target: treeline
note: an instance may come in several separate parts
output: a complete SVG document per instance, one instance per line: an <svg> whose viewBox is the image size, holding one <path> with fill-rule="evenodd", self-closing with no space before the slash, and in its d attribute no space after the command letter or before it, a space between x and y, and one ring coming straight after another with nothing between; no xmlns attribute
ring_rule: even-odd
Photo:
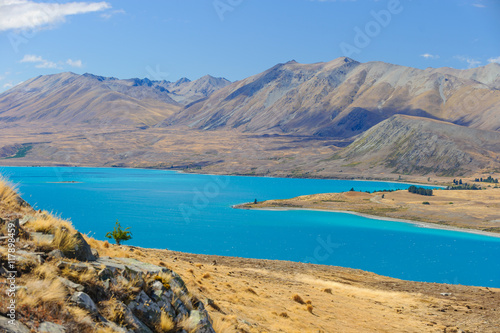
<svg viewBox="0 0 500 333"><path fill-rule="evenodd" d="M481 190L481 187L475 184L469 185L471 184L465 183L460 183L460 185L450 186L449 186L445 189L450 190Z"/></svg>
<svg viewBox="0 0 500 333"><path fill-rule="evenodd" d="M489 176L487 177L489 178L476 178L475 181L478 182L496 183L498 184L499 183L498 179L494 179L491 175Z"/></svg>
<svg viewBox="0 0 500 333"><path fill-rule="evenodd" d="M433 194L433 190L431 189L427 189L422 187L418 187L413 185L408 188L408 190L409 192L426 196L432 196Z"/></svg>

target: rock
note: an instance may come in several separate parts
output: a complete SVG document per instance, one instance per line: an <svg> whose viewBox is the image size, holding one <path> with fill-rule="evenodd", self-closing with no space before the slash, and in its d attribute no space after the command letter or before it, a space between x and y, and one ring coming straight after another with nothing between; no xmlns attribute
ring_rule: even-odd
<svg viewBox="0 0 500 333"><path fill-rule="evenodd" d="M182 301L178 298L174 298L176 299L172 302L172 305L175 311L176 315L176 321L182 320L182 318L186 317L189 315L189 311Z"/></svg>
<svg viewBox="0 0 500 333"><path fill-rule="evenodd" d="M145 292L141 290L134 300L128 306L129 308L139 319L145 323L149 323L153 324L159 322L161 314L161 309L158 304L153 301Z"/></svg>
<svg viewBox="0 0 500 333"><path fill-rule="evenodd" d="M40 333L65 333L66 331L66 329L61 325L56 324L51 322L44 322L40 324L38 331Z"/></svg>
<svg viewBox="0 0 500 333"><path fill-rule="evenodd" d="M62 284L71 289L73 289L77 291L84 291L84 287L81 285L73 282L67 279L62 277L58 277L58 279Z"/></svg>
<svg viewBox="0 0 500 333"><path fill-rule="evenodd" d="M90 312L91 314L95 315L99 314L96 306L94 302L90 297L90 296L83 292L75 292L71 297L71 301L73 302L78 306Z"/></svg>
<svg viewBox="0 0 500 333"><path fill-rule="evenodd" d="M91 248L91 252L97 260L98 257L99 259L99 254L97 250L98 249Z"/></svg>
<svg viewBox="0 0 500 333"><path fill-rule="evenodd" d="M105 268L99 271L97 275L98 275L98 278L102 281L104 281L112 279L114 276L114 271L107 267L105 267Z"/></svg>
<svg viewBox="0 0 500 333"><path fill-rule="evenodd" d="M133 269L131 269L127 266L125 266L125 270L122 272L122 276L126 278L127 280L131 281L135 281L135 283L138 287L142 288L143 287L145 283L144 282L143 275L142 271L138 271Z"/></svg>
<svg viewBox="0 0 500 333"><path fill-rule="evenodd" d="M157 303L159 307L163 310L173 318L176 316L175 311L171 305L173 297L173 292L170 288L168 289L159 281L155 281L151 286L149 295L153 301Z"/></svg>
<svg viewBox="0 0 500 333"><path fill-rule="evenodd" d="M133 313L126 305L119 301L118 306L121 308L117 310L123 312L124 316L124 322L130 327L131 327L133 332L138 333L153 333L153 331L137 318Z"/></svg>
<svg viewBox="0 0 500 333"><path fill-rule="evenodd" d="M55 249L48 253L49 258L50 257L59 259L66 258L61 250L57 249Z"/></svg>
<svg viewBox="0 0 500 333"><path fill-rule="evenodd" d="M0 332L11 333L31 333L30 329L25 325L17 320L15 321L13 326L10 322L9 324L10 319L2 316L0 316Z"/></svg>
<svg viewBox="0 0 500 333"><path fill-rule="evenodd" d="M88 270L92 268L88 265L83 263L75 263L61 260L55 265L60 269L68 268L68 269L80 272L83 272Z"/></svg>
<svg viewBox="0 0 500 333"><path fill-rule="evenodd" d="M74 251L72 253L68 253L67 256L72 259L76 259L80 261L95 261L97 258L94 256L90 247L83 237L80 232L77 232L74 236L77 240L77 244L75 247Z"/></svg>
<svg viewBox="0 0 500 333"><path fill-rule="evenodd" d="M204 311L192 310L189 317L189 327L193 327L193 330L189 332L197 333L215 333L215 332L209 319L208 314Z"/></svg>

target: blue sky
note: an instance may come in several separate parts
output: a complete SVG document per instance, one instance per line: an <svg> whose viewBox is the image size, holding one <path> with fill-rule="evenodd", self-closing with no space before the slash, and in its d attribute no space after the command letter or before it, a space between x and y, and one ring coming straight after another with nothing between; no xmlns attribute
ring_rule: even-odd
<svg viewBox="0 0 500 333"><path fill-rule="evenodd" d="M233 81L258 73L278 63L293 60L303 63L327 61L346 55L361 62L381 61L419 68L448 66L458 68L483 66L493 61L500 62L500 0L335 0L143 0L98 1L94 2L60 1L0 0L0 92L34 76L69 71L82 74L86 72L119 78L144 77L174 81L182 77L196 79L206 74L225 77Z"/></svg>

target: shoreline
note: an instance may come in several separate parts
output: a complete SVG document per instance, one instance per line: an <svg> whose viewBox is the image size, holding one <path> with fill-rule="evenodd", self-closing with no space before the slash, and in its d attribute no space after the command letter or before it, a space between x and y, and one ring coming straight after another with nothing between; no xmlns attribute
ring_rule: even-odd
<svg viewBox="0 0 500 333"><path fill-rule="evenodd" d="M0 168L24 167L29 168L35 167L40 168L91 168L114 169L124 169L145 170L168 171L185 174L193 174L211 176L224 176L247 177L269 178L284 179L295 179L328 180L342 180L349 181L370 182L393 183L413 185L440 188L446 188L446 185L439 185L428 183L418 183L410 181L408 182L396 179L386 179L380 178L366 179L355 179L347 177L343 178L337 177L295 177L291 174L288 176L270 176L262 175L240 174L227 174L223 173L217 174L207 173L192 171L187 171L184 169L177 169L146 167L139 167L121 166L117 167L109 166L74 165L73 165L0 165Z"/></svg>
<svg viewBox="0 0 500 333"><path fill-rule="evenodd" d="M281 207L251 208L237 207L244 204L240 204L238 205L233 205L232 208L237 209L257 210L272 211L290 211L294 210L311 211L325 212L336 213L344 213L351 214L375 220L379 220L393 222L412 224L415 226L422 228L433 229L466 233L474 234L487 237L500 238L500 233L491 232L474 229L469 229L443 225L442 224L418 221L409 220L396 218L385 217L356 212L357 211L317 209L309 208Z"/></svg>

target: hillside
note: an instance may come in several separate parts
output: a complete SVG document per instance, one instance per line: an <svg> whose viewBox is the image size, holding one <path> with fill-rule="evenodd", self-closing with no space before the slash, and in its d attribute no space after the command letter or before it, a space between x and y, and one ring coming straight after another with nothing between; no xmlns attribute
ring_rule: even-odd
<svg viewBox="0 0 500 333"><path fill-rule="evenodd" d="M380 332L496 332L500 322L497 314L500 304L499 289L458 285L404 281L348 268L279 261L200 255L111 244L80 235L69 222L56 218L45 212L34 211L0 180L0 234L6 235L5 225L20 220L16 267L19 273L16 277L16 318L19 325L15 332L45 331L54 332L168 332L218 333L241 332ZM6 251L7 236L0 236L0 261L1 281L5 282L8 259ZM7 311L1 310L0 315L0 330L12 333ZM1 308L6 309L10 296L0 298ZM69 259L85 252L88 257Z"/></svg>
<svg viewBox="0 0 500 333"><path fill-rule="evenodd" d="M416 173L429 173L447 175L452 175L478 169L489 169L494 170L500 164L500 131L487 131L455 125L450 123L418 117L396 115L378 124L367 131L338 155L348 163L362 163L367 167L381 164L397 173L409 174Z"/></svg>
<svg viewBox="0 0 500 333"><path fill-rule="evenodd" d="M0 95L0 126L10 125L37 126L55 126L57 130L67 126L86 124L102 127L133 126L151 126L178 111L184 102L188 103L207 96L229 82L224 79L219 79L207 76L195 81L171 83L166 81L152 81L148 79L133 79L121 80L114 78L109 78L88 74L78 75L70 72L36 77L21 84ZM167 88L173 88L172 92Z"/></svg>
<svg viewBox="0 0 500 333"><path fill-rule="evenodd" d="M202 130L235 129L246 132L311 135L347 138L354 136L395 114L406 114L441 120L485 130L498 130L500 126L500 91L494 88L494 84L500 80L500 65L494 64L465 72L451 69L430 69L424 70L378 62L359 63L349 58L339 58L327 63L301 64L294 61L277 65L264 72L232 84L165 120L160 126L185 125Z"/></svg>

